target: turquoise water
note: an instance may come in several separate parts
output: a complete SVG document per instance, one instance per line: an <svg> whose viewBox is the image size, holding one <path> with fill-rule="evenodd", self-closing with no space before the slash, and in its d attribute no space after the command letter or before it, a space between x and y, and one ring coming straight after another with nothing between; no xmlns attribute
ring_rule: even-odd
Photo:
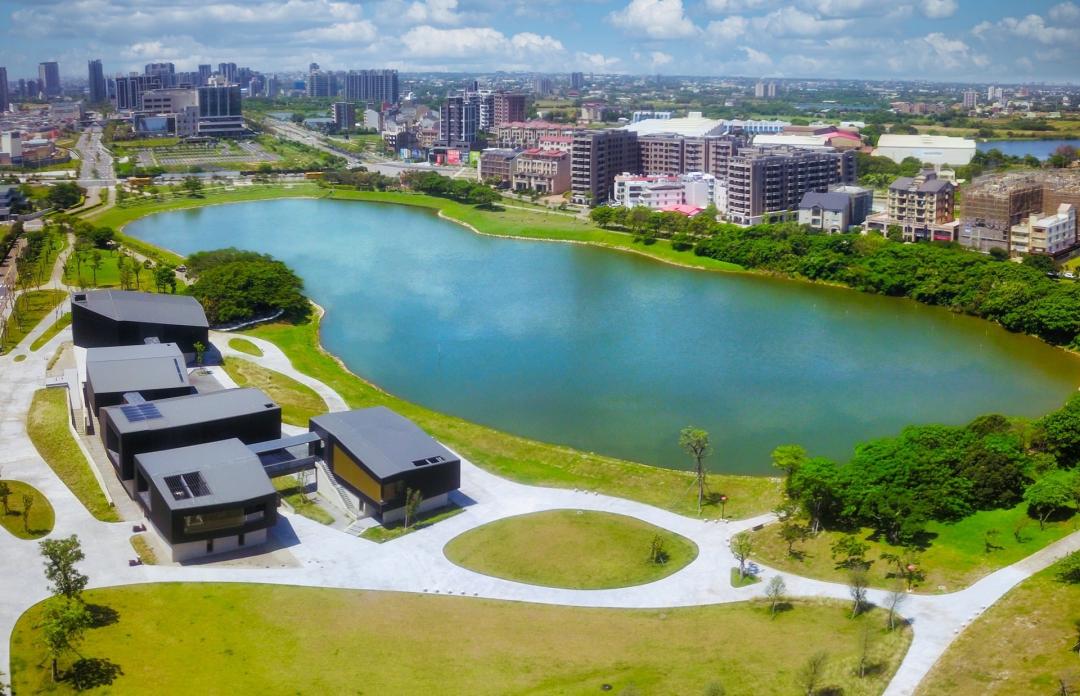
<svg viewBox="0 0 1080 696"><path fill-rule="evenodd" d="M1080 360L1030 338L1011 334L987 323L909 302L834 288L748 275L694 272L629 254L580 246L482 237L422 210L395 205L298 199L228 205L154 215L127 226L128 234L185 253L231 245L267 252L287 261L303 276L310 296L327 310L322 342L355 372L405 399L517 434L658 465L684 468L689 460L676 448L678 429L690 423L709 430L716 448L711 463L719 471L769 473L769 453L777 444L800 443L816 454L846 459L857 441L895 432L909 423L961 423L990 410L1033 417L1059 406L1080 383Z"/></svg>
<svg viewBox="0 0 1080 696"><path fill-rule="evenodd" d="M1059 146L1067 145L1080 149L1080 140L1074 139L1059 139L1055 140L1013 140L978 142L976 147L980 151L987 152L993 149L999 149L1004 155L1023 157L1033 155L1042 160L1048 159Z"/></svg>

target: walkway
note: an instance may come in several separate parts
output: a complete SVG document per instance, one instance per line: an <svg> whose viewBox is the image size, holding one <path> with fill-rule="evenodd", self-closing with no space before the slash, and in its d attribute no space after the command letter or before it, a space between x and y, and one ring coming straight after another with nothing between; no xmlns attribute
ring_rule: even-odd
<svg viewBox="0 0 1080 696"><path fill-rule="evenodd" d="M774 569L762 568L763 582L737 590L729 584L729 569L737 565L727 545L732 535L772 519L771 515L726 523L696 520L633 501L580 491L526 486L495 476L463 459L461 491L456 500L466 509L460 514L382 545L360 539L296 515L284 514L275 534L280 538L295 537L298 542L288 548L300 567L263 569L226 567L214 564L187 566L129 566L131 523L107 524L95 521L34 451L26 436L24 420L33 391L42 384L45 357L58 342L71 336L68 328L21 364L0 358L0 464L6 477L26 480L47 495L58 513L53 537L79 533L88 558L81 566L96 587L155 581L248 582L457 595L575 606L636 608L685 606L743 601L761 596ZM453 537L483 524L514 515L565 508L605 511L632 516L681 534L698 544L699 556L683 570L652 584L611 590L571 590L540 587L480 575L449 563L441 549ZM939 596L909 595L900 612L914 623L914 641L886 692L890 696L909 695L960 631L1017 583L1080 546L1080 533L1076 533L1016 564L996 572L963 591ZM0 552L5 560L5 572L0 577L0 665L7 665L10 633L20 613L47 595L37 544L4 535L0 537ZM250 359L313 387L334 410L346 408L344 400L330 387L298 372L274 344L245 335L265 352L262 359L240 354L228 347L229 334L214 334L213 341L225 354ZM784 574L790 595L849 599L847 586ZM870 600L882 604L887 593L873 589Z"/></svg>

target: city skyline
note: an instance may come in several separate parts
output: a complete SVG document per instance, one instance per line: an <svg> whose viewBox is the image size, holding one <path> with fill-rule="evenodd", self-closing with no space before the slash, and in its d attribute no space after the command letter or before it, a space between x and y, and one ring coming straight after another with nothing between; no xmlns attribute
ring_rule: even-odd
<svg viewBox="0 0 1080 696"><path fill-rule="evenodd" d="M969 80L1064 82L1076 78L1080 49L1070 38L1080 31L1080 6L1075 2L1030 1L1021 11L1005 0L910 0L886 3L875 0L701 0L619 0L579 3L555 1L541 7L519 0L507 4L481 0L383 0L363 3L326 0L232 0L192 11L158 0L47 0L42 2L12 1L6 14L4 63L11 79L34 74L42 61L59 61L61 76L84 77L87 60L102 58L106 75L141 69L147 63L169 61L180 70L195 70L199 63L233 62L266 71L299 71L311 61L333 70L376 66L411 71L482 72L509 71L625 73L767 77Z"/></svg>

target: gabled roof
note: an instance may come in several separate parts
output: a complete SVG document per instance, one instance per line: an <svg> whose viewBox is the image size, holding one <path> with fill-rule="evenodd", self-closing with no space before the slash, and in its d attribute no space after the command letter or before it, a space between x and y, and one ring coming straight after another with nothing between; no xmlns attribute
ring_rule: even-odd
<svg viewBox="0 0 1080 696"><path fill-rule="evenodd" d="M274 489L258 457L237 438L154 452L136 454L135 459L169 508L175 510L242 502L274 493Z"/></svg>
<svg viewBox="0 0 1080 696"><path fill-rule="evenodd" d="M411 421L385 407L371 408L323 414L312 418L311 422L337 439L341 445L357 458L380 479L385 479L397 474L423 467L460 460ZM442 460L419 463L440 457Z"/></svg>
<svg viewBox="0 0 1080 696"><path fill-rule="evenodd" d="M183 354L175 343L92 348L86 349L86 374L87 380L95 394L129 392L190 386Z"/></svg>
<svg viewBox="0 0 1080 696"><path fill-rule="evenodd" d="M98 290L74 293L72 301L76 304L115 321L122 321L208 328L208 321L201 305L195 298L190 296L115 290Z"/></svg>
<svg viewBox="0 0 1080 696"><path fill-rule="evenodd" d="M119 433L125 433L148 430L163 430L188 425L212 422L278 408L276 404L262 391L252 388L242 388L154 400L137 407L119 405L104 408Z"/></svg>
<svg viewBox="0 0 1080 696"><path fill-rule="evenodd" d="M820 192L808 192L803 196L799 207L801 211L815 207L834 212L843 212L849 209L850 203L850 199L847 194L835 192L824 193Z"/></svg>

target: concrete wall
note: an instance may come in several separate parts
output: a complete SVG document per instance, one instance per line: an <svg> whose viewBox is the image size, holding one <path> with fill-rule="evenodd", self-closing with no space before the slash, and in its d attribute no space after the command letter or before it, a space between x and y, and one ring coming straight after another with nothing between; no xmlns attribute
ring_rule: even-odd
<svg viewBox="0 0 1080 696"><path fill-rule="evenodd" d="M239 546L239 535L232 535L213 539L213 552L207 554L206 541L191 542L178 544L171 546L172 562L186 562L200 558L204 558L238 550L256 548L266 543L268 537L266 528L245 533L245 545Z"/></svg>

